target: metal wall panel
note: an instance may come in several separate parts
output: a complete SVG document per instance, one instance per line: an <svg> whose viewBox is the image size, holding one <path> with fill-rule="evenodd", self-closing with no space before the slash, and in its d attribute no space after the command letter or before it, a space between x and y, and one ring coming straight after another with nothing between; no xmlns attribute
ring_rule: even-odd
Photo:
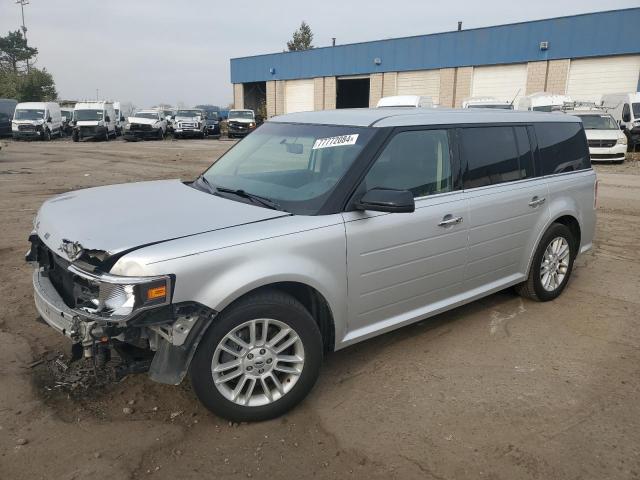
<svg viewBox="0 0 640 480"><path fill-rule="evenodd" d="M420 95L430 97L434 103L439 103L440 79L440 74L439 70L429 70L423 71L399 72L396 79L397 91L397 95Z"/></svg>
<svg viewBox="0 0 640 480"><path fill-rule="evenodd" d="M238 83L282 79L310 78L322 76L351 75L379 72L426 70L460 66L494 65L553 59L589 57L640 53L640 42L636 41L640 22L640 8L618 10L474 29L321 48L298 52L288 52L231 59L231 83ZM540 41L549 41L549 50L539 50Z"/></svg>
<svg viewBox="0 0 640 480"><path fill-rule="evenodd" d="M527 78L527 64L515 64L513 65L487 66L474 68L472 84L472 97L494 97L502 101L511 101L515 99L514 104L517 104L518 99L525 94Z"/></svg>
<svg viewBox="0 0 640 480"><path fill-rule="evenodd" d="M630 55L628 56L606 57L598 58L572 60L570 64L567 90L567 94L575 100L600 102L602 94L610 93L631 92L636 91L640 76L640 55Z"/></svg>

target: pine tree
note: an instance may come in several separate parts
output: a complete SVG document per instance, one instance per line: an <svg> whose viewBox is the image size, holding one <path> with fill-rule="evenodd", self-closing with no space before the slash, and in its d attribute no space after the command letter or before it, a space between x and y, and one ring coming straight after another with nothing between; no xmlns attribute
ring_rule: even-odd
<svg viewBox="0 0 640 480"><path fill-rule="evenodd" d="M309 25L303 20L299 28L299 29L294 32L292 40L287 42L287 46L289 51L299 51L306 50L314 48L312 44L313 38L313 34Z"/></svg>

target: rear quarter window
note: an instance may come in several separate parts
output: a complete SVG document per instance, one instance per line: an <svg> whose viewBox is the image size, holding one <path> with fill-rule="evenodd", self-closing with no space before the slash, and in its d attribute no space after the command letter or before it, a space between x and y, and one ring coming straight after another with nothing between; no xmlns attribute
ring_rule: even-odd
<svg viewBox="0 0 640 480"><path fill-rule="evenodd" d="M539 169L542 175L549 175L587 169L591 167L588 147L584 131L580 123L561 122L555 123L535 123L535 130L538 144L540 159Z"/></svg>

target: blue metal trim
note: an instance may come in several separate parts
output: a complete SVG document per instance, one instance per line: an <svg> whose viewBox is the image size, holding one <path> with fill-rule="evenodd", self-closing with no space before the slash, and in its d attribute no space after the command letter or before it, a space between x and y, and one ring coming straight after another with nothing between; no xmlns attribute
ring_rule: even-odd
<svg viewBox="0 0 640 480"><path fill-rule="evenodd" d="M243 83L257 81L365 74L380 72L421 70L463 66L504 64L546 60L632 54L640 53L640 44L637 40L637 31L640 24L640 8L617 10L466 30L318 48L301 52L286 52L231 59L231 83ZM542 41L549 41L549 50L541 51L538 44ZM374 63L375 58L381 59L380 66Z"/></svg>

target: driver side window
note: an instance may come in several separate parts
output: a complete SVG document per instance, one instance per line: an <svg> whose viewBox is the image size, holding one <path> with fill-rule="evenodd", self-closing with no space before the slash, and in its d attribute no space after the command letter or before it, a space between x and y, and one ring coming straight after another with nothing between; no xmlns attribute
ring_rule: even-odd
<svg viewBox="0 0 640 480"><path fill-rule="evenodd" d="M451 159L448 134L447 130L422 130L420 131L408 131L399 133L393 137L367 174L364 181L366 189L380 188L402 190L410 190L415 198L450 191L452 188Z"/></svg>

